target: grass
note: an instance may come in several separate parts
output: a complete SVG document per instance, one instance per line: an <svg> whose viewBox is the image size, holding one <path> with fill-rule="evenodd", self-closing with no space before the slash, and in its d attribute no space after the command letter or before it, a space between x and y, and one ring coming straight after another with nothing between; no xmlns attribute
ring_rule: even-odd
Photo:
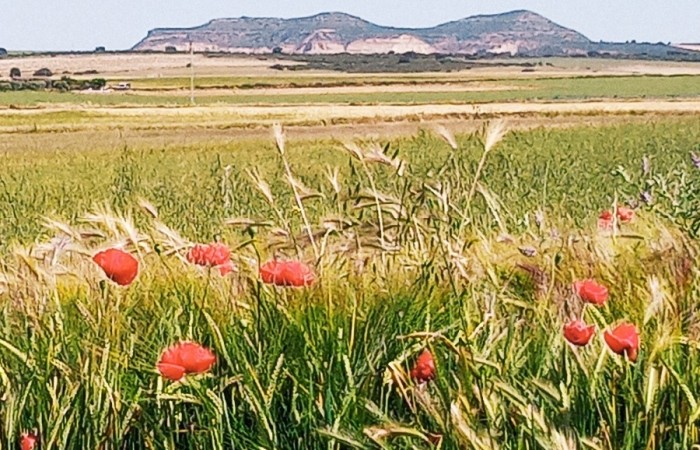
<svg viewBox="0 0 700 450"><path fill-rule="evenodd" d="M369 104L424 104L447 103L476 103L528 101L577 100L583 99L638 98L695 98L700 96L700 76L642 76L524 79L512 79L488 82L497 87L503 83L514 88L501 90L446 92L436 87L435 92L411 92L409 87L406 92L377 92L344 93L255 95L253 90L247 91L245 95L232 94L224 89L215 95L196 95L196 102L201 105L218 104L304 104L308 103ZM188 96L153 91L147 95L86 95L74 93L19 91L19 92L0 92L0 105L28 106L49 103L108 105L187 105L191 102ZM175 79L169 81L156 81L166 86L183 81ZM231 79L235 86L244 86L239 79ZM200 80L201 86L207 86L208 81ZM273 84L288 81L274 80ZM258 80L259 85L269 81ZM434 82L435 78L425 79ZM393 84L392 80L384 81Z"/></svg>
<svg viewBox="0 0 700 450"><path fill-rule="evenodd" d="M226 217L252 215L269 216L271 212L250 185L246 171L255 167L269 180L283 180L283 175L273 143L256 140L195 144L185 148L169 145L167 149L150 146L125 148L117 142L111 147L94 150L86 142L83 150L36 147L30 134L25 140L16 141L13 148L0 156L5 172L1 189L0 241L7 242L21 237L24 242L41 232L41 216L46 215L70 222L99 204L134 205L139 196L147 198L157 206L169 223L181 217L189 218L179 229L193 239L210 239L222 231L220 222ZM523 216L537 208L545 208L576 226L582 226L594 210L610 203L614 195L627 185L614 169L621 166L635 172L644 155L653 155L659 170L669 171L687 160L688 152L694 151L700 138L700 129L693 118L651 121L647 123L562 130L542 129L530 132L513 134L487 161L484 172L490 188L512 212L511 225L521 221ZM318 187L327 196L331 195L326 177L327 167L339 167L342 179L353 179L341 142L328 140L290 142L288 152L304 182ZM380 143L399 153L420 177L434 175L451 151L449 146L430 132ZM463 165L475 165L480 157L476 141L465 136ZM318 218L330 212L323 201L308 205ZM290 192L285 182L275 181L272 188L275 195L288 196ZM234 192L227 201L221 192L222 182ZM295 206L286 204L284 214L291 214ZM555 190L550 186L563 180ZM631 198L639 193L627 192Z"/></svg>
<svg viewBox="0 0 700 450"><path fill-rule="evenodd" d="M237 141L180 148L122 148L68 152L57 148L27 149L3 153L0 193L0 238L4 255L0 277L0 437L3 448L15 446L20 432L33 429L47 448L320 448L434 448L427 437L441 434L440 448L515 448L600 449L689 448L698 441L698 314L697 241L693 239L699 180L687 154L699 151L700 129L695 119L676 119L612 126L519 132L440 137L433 132L374 144L360 139L355 147L328 140L286 142ZM181 339L192 339L212 349L219 358L213 372L172 383L160 378L154 367L162 349ZM260 284L257 266L273 256L303 259L314 266L319 282L308 289L282 289ZM88 257L97 249L120 243L140 259L142 271L134 285L120 289L105 280ZM182 257L191 242L220 239L230 245L238 272L228 277L190 266ZM636 324L642 331L642 351L636 364L607 351L601 332L623 319ZM643 189L655 197L651 205L638 204L636 220L610 233L595 230L597 213L615 202L635 202ZM610 289L610 301L602 308L582 304L571 292L572 281L592 277ZM585 348L573 348L561 337L561 326L575 315L597 326L597 337ZM427 346L436 357L437 378L419 387L407 376L417 356ZM251 217L256 224L237 228L230 218ZM536 250L531 258L520 253L523 246ZM651 158L648 171L641 168L644 156Z"/></svg>

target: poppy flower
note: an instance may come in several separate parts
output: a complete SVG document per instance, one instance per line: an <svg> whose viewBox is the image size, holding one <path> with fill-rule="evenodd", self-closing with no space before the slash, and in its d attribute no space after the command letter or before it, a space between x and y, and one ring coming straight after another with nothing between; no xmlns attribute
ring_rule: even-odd
<svg viewBox="0 0 700 450"><path fill-rule="evenodd" d="M260 268L260 275L263 282L269 284L273 284L279 286L285 286L298 287L311 285L315 280L315 275L309 266L299 261L280 261L274 260L266 263Z"/></svg>
<svg viewBox="0 0 700 450"><path fill-rule="evenodd" d="M609 210L603 210L599 216L598 221L598 228L602 230L607 230L612 228L613 220L613 213Z"/></svg>
<svg viewBox="0 0 700 450"><path fill-rule="evenodd" d="M436 370L433 356L429 350L425 349L418 358L413 368L410 373L411 378L415 380L419 383L425 383L435 378Z"/></svg>
<svg viewBox="0 0 700 450"><path fill-rule="evenodd" d="M604 338L608 346L614 353L625 356L632 362L636 361L640 344L639 333L635 325L626 322L618 325L617 327L610 331L605 331Z"/></svg>
<svg viewBox="0 0 700 450"><path fill-rule="evenodd" d="M187 374L198 374L206 372L216 363L216 356L208 349L196 343L184 341L176 344L167 349L163 352L157 365L157 369L163 377L173 381L177 381L183 378Z"/></svg>
<svg viewBox="0 0 700 450"><path fill-rule="evenodd" d="M230 251L228 247L221 243L213 243L211 244L197 244L187 253L187 259L190 263L201 266L217 268L223 277L234 270L234 266L230 260Z"/></svg>
<svg viewBox="0 0 700 450"><path fill-rule="evenodd" d="M591 279L574 282L574 291L584 301L600 306L604 305L608 297L608 291L606 287Z"/></svg>
<svg viewBox="0 0 700 450"><path fill-rule="evenodd" d="M197 244L187 253L187 260L193 264L203 266L217 266L222 265L229 261L230 255L230 250L225 244L219 243L213 243L211 244Z"/></svg>
<svg viewBox="0 0 700 450"><path fill-rule="evenodd" d="M629 222L633 219L635 214L634 210L631 209L626 207L618 207L617 210L617 216L620 222L624 223L628 223Z"/></svg>
<svg viewBox="0 0 700 450"><path fill-rule="evenodd" d="M564 326L563 331L564 337L572 344L579 346L584 346L588 344L594 334L595 326L587 326L582 320L574 320Z"/></svg>
<svg viewBox="0 0 700 450"><path fill-rule="evenodd" d="M27 432L21 434L20 439L20 450L33 450L37 448L38 438L35 434Z"/></svg>
<svg viewBox="0 0 700 450"><path fill-rule="evenodd" d="M132 283L138 274L139 264L137 260L130 254L119 249L113 248L98 253L94 255L93 260L104 272L106 276L120 286L126 286Z"/></svg>

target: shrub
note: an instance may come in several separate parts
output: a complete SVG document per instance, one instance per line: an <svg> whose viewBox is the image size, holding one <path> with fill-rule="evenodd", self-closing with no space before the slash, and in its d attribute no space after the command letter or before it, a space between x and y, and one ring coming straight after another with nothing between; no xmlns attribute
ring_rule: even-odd
<svg viewBox="0 0 700 450"><path fill-rule="evenodd" d="M53 76L53 72L49 69L47 68L42 68L36 71L35 71L33 75L39 77L49 77Z"/></svg>
<svg viewBox="0 0 700 450"><path fill-rule="evenodd" d="M23 83L22 89L27 90L37 91L46 89L48 87L48 83L46 81L40 80L33 80Z"/></svg>
<svg viewBox="0 0 700 450"><path fill-rule="evenodd" d="M67 82L63 80L59 80L52 83L52 88L61 92L66 92L71 90L70 88L70 84Z"/></svg>
<svg viewBox="0 0 700 450"><path fill-rule="evenodd" d="M10 71L10 77L14 79L19 78L21 78L21 71L19 68L15 67L13 67Z"/></svg>
<svg viewBox="0 0 700 450"><path fill-rule="evenodd" d="M89 86L89 88L96 90L103 89L106 85L106 80L102 78L97 78L93 79L88 82Z"/></svg>
<svg viewBox="0 0 700 450"><path fill-rule="evenodd" d="M74 79L65 76L61 78L61 81L65 83L67 87L67 90L75 90L87 88L88 86L86 82Z"/></svg>

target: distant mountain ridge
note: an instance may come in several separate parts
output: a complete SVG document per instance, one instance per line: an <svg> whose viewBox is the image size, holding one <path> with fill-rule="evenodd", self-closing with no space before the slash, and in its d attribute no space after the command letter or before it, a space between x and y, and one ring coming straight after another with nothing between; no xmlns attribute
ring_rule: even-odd
<svg viewBox="0 0 700 450"><path fill-rule="evenodd" d="M685 52L690 51L659 44L614 44L594 43L579 32L563 27L536 13L524 9L500 14L474 16L427 28L398 28L381 26L352 15L339 12L323 13L308 17L289 19L248 17L215 19L201 26L190 28L159 28L149 31L146 37L132 48L136 51L187 51L191 42L195 52L212 52L312 54L350 53L355 54L400 53L483 55L506 54L513 56L584 56L598 52L609 52L623 54L627 52Z"/></svg>

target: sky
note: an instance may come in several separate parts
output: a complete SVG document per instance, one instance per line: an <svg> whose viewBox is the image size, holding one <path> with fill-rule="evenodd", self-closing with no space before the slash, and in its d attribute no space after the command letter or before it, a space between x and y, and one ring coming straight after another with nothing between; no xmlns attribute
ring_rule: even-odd
<svg viewBox="0 0 700 450"><path fill-rule="evenodd" d="M142 39L150 29L160 27L190 27L200 25L214 18L247 16L256 17L301 17L329 11L341 11L358 16L381 25L401 27L427 27L477 14L490 14L522 9L534 11L562 25L579 31L592 40L654 42L700 42L700 0L344 0L123 0L103 3L95 0L0 0L0 46L12 50L92 50L98 45L113 50L128 49Z"/></svg>

